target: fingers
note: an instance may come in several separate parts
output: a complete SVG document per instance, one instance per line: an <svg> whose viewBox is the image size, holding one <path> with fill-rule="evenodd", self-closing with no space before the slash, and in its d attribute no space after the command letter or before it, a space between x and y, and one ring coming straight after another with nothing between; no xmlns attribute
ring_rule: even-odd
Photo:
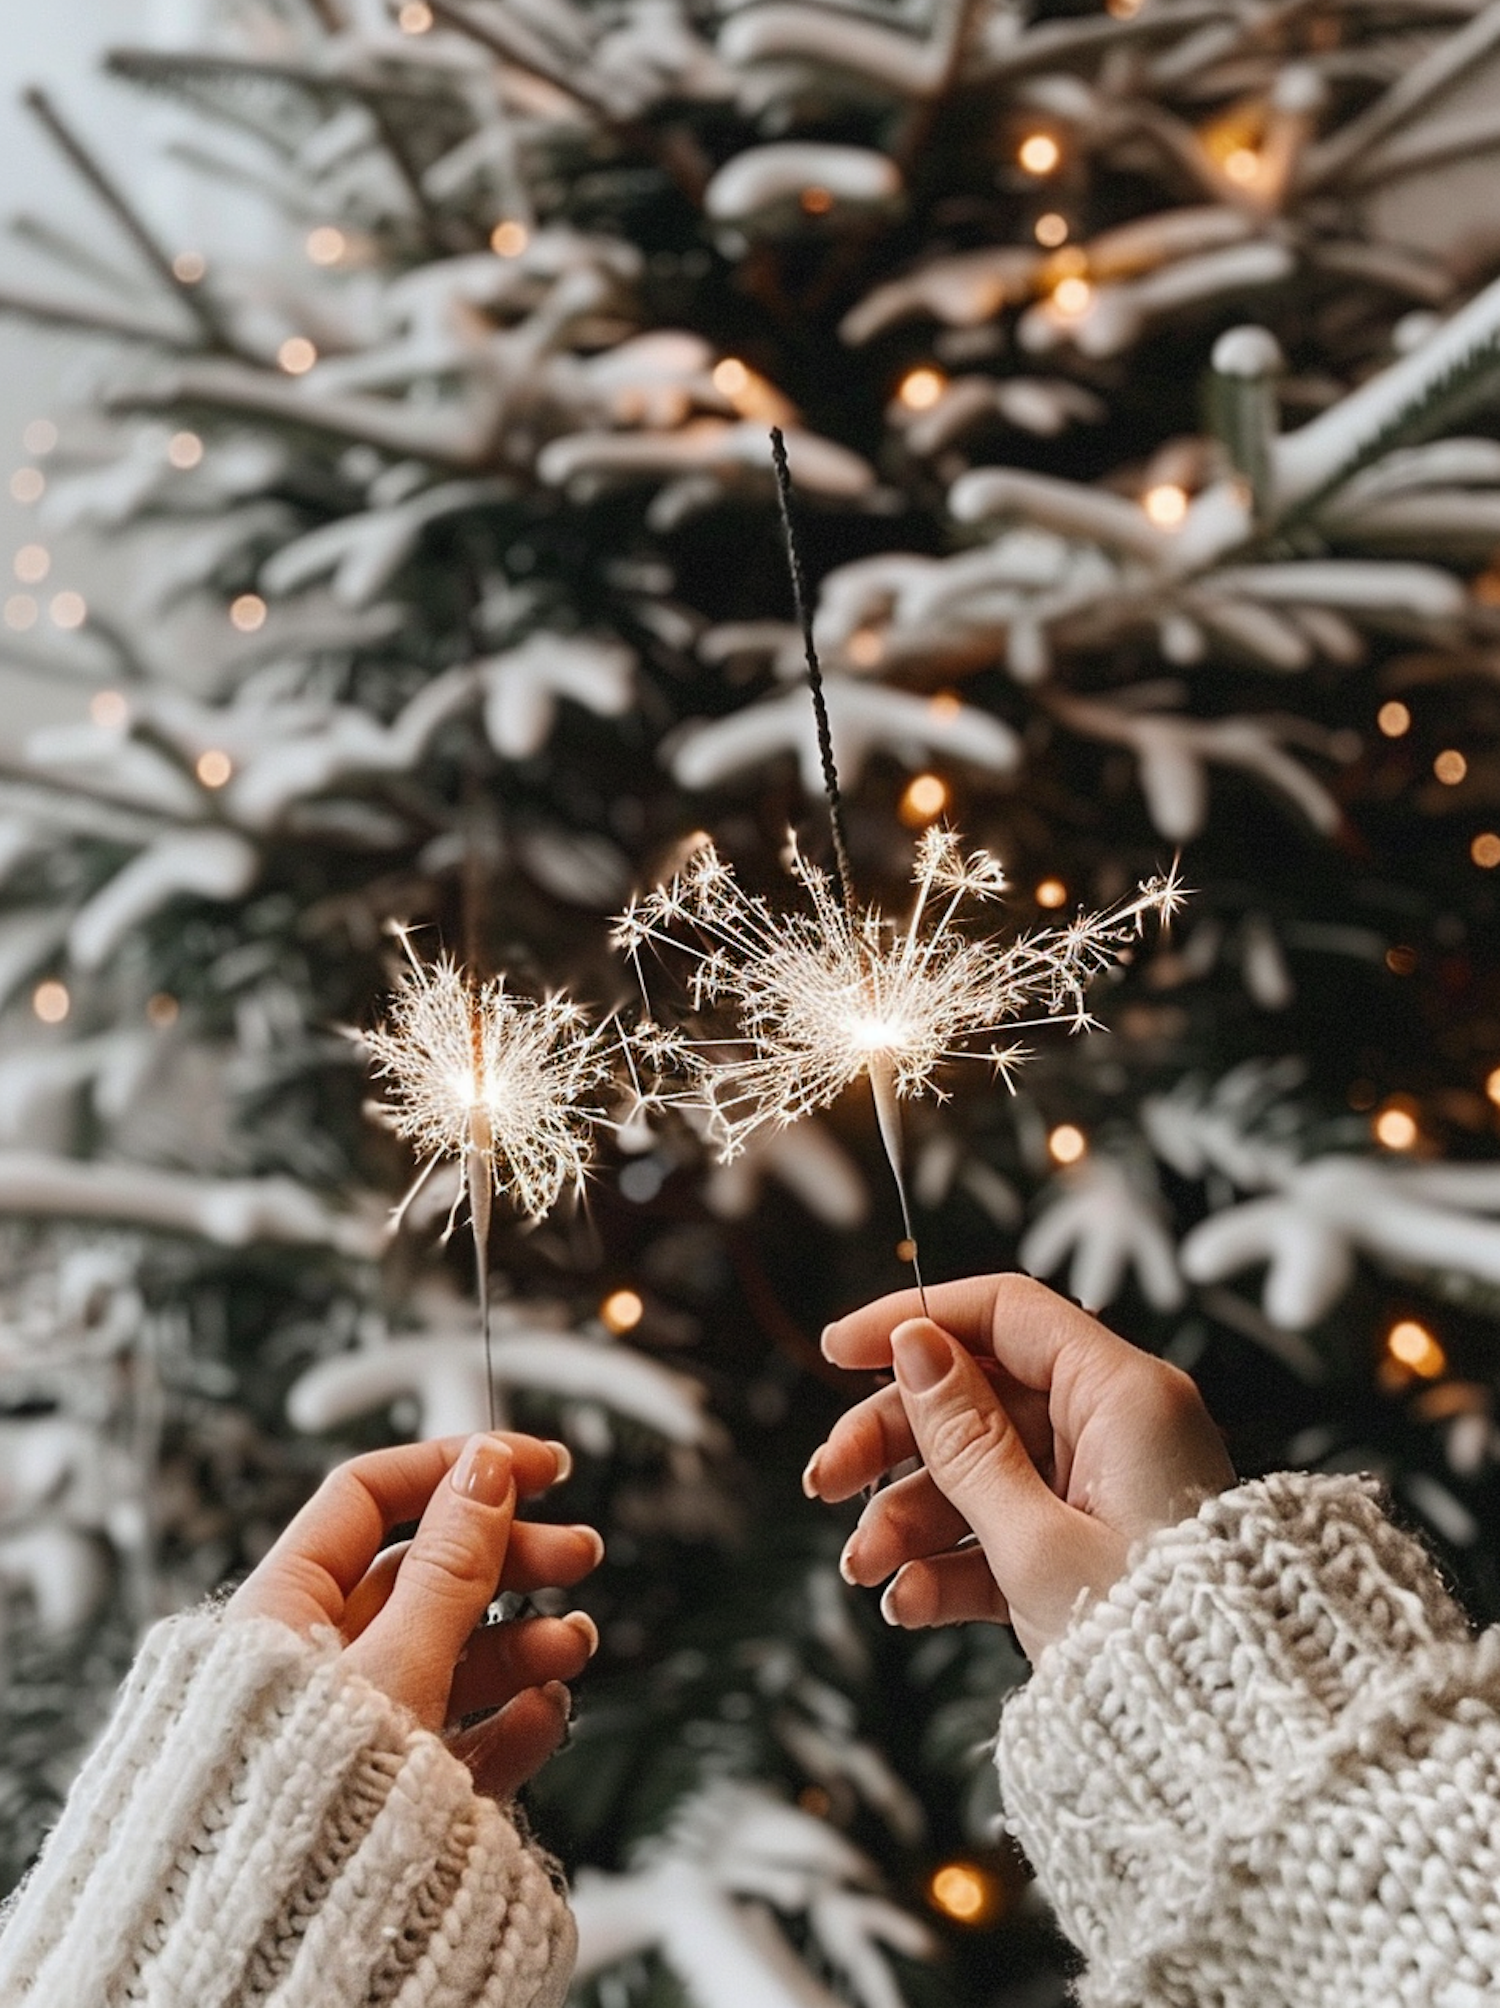
<svg viewBox="0 0 1500 2008"><path fill-rule="evenodd" d="M571 1696L562 1682L554 1681L541 1688L529 1688L481 1725L449 1738L449 1748L469 1767L477 1791L499 1800L509 1799L533 1776L564 1741L571 1713Z"/></svg>
<svg viewBox="0 0 1500 2008"><path fill-rule="evenodd" d="M876 1483L890 1471L919 1454L898 1386L892 1383L854 1405L836 1422L825 1444L816 1451L803 1475L803 1492L828 1503L839 1502ZM1017 1428L1035 1464L1051 1479L1054 1458L1053 1434L1045 1397L1023 1386L1001 1368L990 1373L992 1387Z"/></svg>
<svg viewBox="0 0 1500 2008"><path fill-rule="evenodd" d="M463 1438L444 1438L369 1453L337 1467L292 1521L228 1606L232 1616L272 1615L300 1630L342 1622L347 1599L371 1567L386 1535L397 1525L419 1517L465 1447ZM532 1497L567 1475L568 1460L565 1448L515 1433L501 1438L510 1450L519 1495Z"/></svg>
<svg viewBox="0 0 1500 2008"><path fill-rule="evenodd" d="M582 1673L598 1646L598 1630L586 1613L574 1612L562 1617L538 1617L481 1627L471 1637L454 1673L448 1705L448 1720L457 1721L480 1710L504 1707L526 1689L545 1687L549 1681L570 1682Z"/></svg>
<svg viewBox="0 0 1500 2008"><path fill-rule="evenodd" d="M879 1608L888 1623L902 1628L917 1629L963 1622L1010 1623L1010 1605L996 1584L986 1556L980 1548L971 1546L952 1552L911 1561L901 1568L885 1591Z"/></svg>
<svg viewBox="0 0 1500 2008"><path fill-rule="evenodd" d="M604 1559L604 1540L590 1525L560 1526L546 1523L522 1522L514 1524L498 1584L491 1584L491 1596L497 1589L526 1595L542 1588L571 1588L586 1576Z"/></svg>
<svg viewBox="0 0 1500 2008"><path fill-rule="evenodd" d="M915 1558L933 1556L953 1548L972 1531L961 1513L942 1493L924 1469L894 1483L871 1499L843 1552L839 1569L848 1583L872 1587Z"/></svg>
<svg viewBox="0 0 1500 2008"><path fill-rule="evenodd" d="M513 1453L508 1443L494 1434L472 1437L445 1479L435 1487L381 1610L348 1649L345 1662L414 1714L428 1728L438 1728L445 1718L455 1664L493 1596L504 1565L516 1506Z"/></svg>
<svg viewBox="0 0 1500 2008"><path fill-rule="evenodd" d="M383 1550L348 1598L339 1629L346 1643L350 1643L360 1635L384 1606L394 1585L401 1563L410 1547L409 1541L403 1541Z"/></svg>

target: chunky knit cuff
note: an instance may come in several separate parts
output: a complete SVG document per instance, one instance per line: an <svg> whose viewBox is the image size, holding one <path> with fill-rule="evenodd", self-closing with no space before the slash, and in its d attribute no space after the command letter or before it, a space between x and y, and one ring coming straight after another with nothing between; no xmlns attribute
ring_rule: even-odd
<svg viewBox="0 0 1500 2008"><path fill-rule="evenodd" d="M110 1724L86 1766L0 1940L0 2000L13 2008L108 2008L138 2001L159 2008L378 2008L558 2008L575 1948L571 1917L548 1869L496 1803L475 1795L467 1769L371 1686L344 1671L331 1641L310 1643L274 1621L229 1622L210 1612L167 1620L150 1633Z"/></svg>
<svg viewBox="0 0 1500 2008"><path fill-rule="evenodd" d="M1424 1551L1383 1517L1369 1479L1279 1474L1208 1500L1194 1519L1151 1537L1125 1578L1041 1655L1033 1679L1003 1711L997 1756L1007 1814L1067 1932L1088 1959L1078 1998L1089 2007L1302 2008L1310 2001L1458 2008L1500 1978L1500 1632L1475 1640Z"/></svg>

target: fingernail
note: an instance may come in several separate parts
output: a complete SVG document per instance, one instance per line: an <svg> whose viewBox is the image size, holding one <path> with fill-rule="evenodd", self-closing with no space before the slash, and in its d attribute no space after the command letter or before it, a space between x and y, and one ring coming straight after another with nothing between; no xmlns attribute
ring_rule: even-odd
<svg viewBox="0 0 1500 2008"><path fill-rule="evenodd" d="M554 1453L557 1467L553 1485L563 1484L573 1474L574 1462L571 1451L566 1444L555 1440L547 1440L546 1446Z"/></svg>
<svg viewBox="0 0 1500 2008"><path fill-rule="evenodd" d="M557 1680L546 1682L541 1691L544 1695L559 1711L565 1720L571 1720L572 1712L572 1695L566 1684Z"/></svg>
<svg viewBox="0 0 1500 2008"><path fill-rule="evenodd" d="M450 1483L459 1494L485 1505L498 1507L504 1504L511 1494L513 1459L509 1445L485 1434L478 1434L470 1438L450 1476Z"/></svg>
<svg viewBox="0 0 1500 2008"><path fill-rule="evenodd" d="M604 1557L605 1545L602 1536L591 1526L580 1524L573 1527L569 1530L588 1537L594 1549L593 1559L589 1567L597 1567Z"/></svg>
<svg viewBox="0 0 1500 2008"><path fill-rule="evenodd" d="M898 1326L892 1336L893 1355L898 1381L905 1387L916 1393L926 1393L938 1386L951 1370L953 1359L951 1343L938 1327L929 1320L915 1319Z"/></svg>
<svg viewBox="0 0 1500 2008"><path fill-rule="evenodd" d="M581 1611L574 1611L566 1614L563 1621L580 1634L584 1638L590 1658L597 1652L600 1640L598 1628L594 1621L588 1613Z"/></svg>
<svg viewBox="0 0 1500 2008"><path fill-rule="evenodd" d="M835 1320L825 1326L820 1337L820 1349L826 1357L828 1353L829 1340L837 1329L839 1321Z"/></svg>
<svg viewBox="0 0 1500 2008"><path fill-rule="evenodd" d="M879 1608L881 1616L885 1623L893 1627L900 1627L901 1621L896 1613L895 1600L896 1581L894 1578L887 1586L880 1599Z"/></svg>
<svg viewBox="0 0 1500 2008"><path fill-rule="evenodd" d="M823 1455L821 1447L810 1459L803 1473L801 1482L804 1495L810 1499L818 1497L817 1482L817 1474Z"/></svg>
<svg viewBox="0 0 1500 2008"><path fill-rule="evenodd" d="M847 1584L855 1587L857 1580L853 1572L853 1559L861 1538L857 1531L848 1540L840 1556L838 1566L840 1575Z"/></svg>

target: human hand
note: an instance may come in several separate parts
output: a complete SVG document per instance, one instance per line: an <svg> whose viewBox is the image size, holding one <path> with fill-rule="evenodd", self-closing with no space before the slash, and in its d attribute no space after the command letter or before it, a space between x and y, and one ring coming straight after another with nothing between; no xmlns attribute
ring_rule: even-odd
<svg viewBox="0 0 1500 2008"><path fill-rule="evenodd" d="M869 1500L840 1560L847 1581L870 1586L892 1575L881 1605L888 1622L914 1628L972 1620L1010 1622L1030 1660L1063 1632L1083 1592L1100 1597L1121 1577L1133 1542L1192 1513L1203 1498L1237 1482L1219 1435L1188 1375L1117 1337L1045 1286L1021 1275L997 1275L936 1286L927 1293L934 1323L914 1290L888 1296L830 1325L822 1337L825 1354L839 1366L864 1370L894 1367L896 1379L846 1412L808 1465L803 1488L830 1503L848 1498L916 1455L924 1468L896 1480Z"/></svg>
<svg viewBox="0 0 1500 2008"><path fill-rule="evenodd" d="M419 1442L359 1456L334 1470L225 1607L229 1620L269 1616L304 1634L331 1626L343 1639L342 1661L430 1730L441 1733L481 1710L499 1710L482 1723L447 1739L485 1794L506 1799L537 1771L563 1739L571 1708L566 1682L581 1672L597 1646L597 1630L584 1612L483 1626L480 1620L497 1591L529 1592L545 1586L571 1587L598 1565L604 1544L593 1528L516 1521L517 1499L537 1495L566 1477L572 1464L565 1447L514 1433ZM392 1527L420 1518L412 1540L381 1549Z"/></svg>

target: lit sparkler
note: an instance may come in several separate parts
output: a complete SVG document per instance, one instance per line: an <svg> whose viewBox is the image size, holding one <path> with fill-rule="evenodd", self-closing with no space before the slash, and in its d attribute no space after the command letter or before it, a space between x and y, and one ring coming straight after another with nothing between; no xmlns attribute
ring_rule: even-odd
<svg viewBox="0 0 1500 2008"><path fill-rule="evenodd" d="M727 1008L743 1036L683 1041L689 1099L707 1112L710 1135L728 1162L762 1126L782 1127L829 1105L856 1080L868 1079L913 1246L902 1165L899 1100L926 1095L945 1099L937 1076L952 1061L978 1058L1007 1080L1026 1052L1010 1035L1051 1025L1088 1028L1087 985L1139 934L1149 913L1168 918L1183 899L1176 872L1142 883L1133 900L1007 941L968 933L960 913L966 903L994 901L1006 887L1002 866L985 851L964 852L956 834L934 827L920 839L914 873L916 900L904 925L873 907L848 903L834 879L791 847L790 870L807 895L803 909L784 913L742 887L710 842L669 883L633 900L613 939L637 964L646 943L690 958L689 992L695 1012Z"/></svg>
<svg viewBox="0 0 1500 2008"><path fill-rule="evenodd" d="M591 1025L579 1004L556 994L536 1001L508 990L503 976L476 983L449 957L426 963L415 956L407 930L394 928L409 961L394 992L387 1025L354 1035L370 1055L377 1078L389 1082L391 1098L378 1111L397 1134L414 1144L427 1161L393 1215L397 1225L440 1163L457 1160L464 1170L446 1232L451 1233L464 1196L469 1200L487 1361L489 1348L488 1243L493 1197L505 1196L533 1222L544 1218L568 1186L581 1191L592 1155L594 1132L608 1118L590 1098L611 1080L616 1042L611 1025Z"/></svg>

